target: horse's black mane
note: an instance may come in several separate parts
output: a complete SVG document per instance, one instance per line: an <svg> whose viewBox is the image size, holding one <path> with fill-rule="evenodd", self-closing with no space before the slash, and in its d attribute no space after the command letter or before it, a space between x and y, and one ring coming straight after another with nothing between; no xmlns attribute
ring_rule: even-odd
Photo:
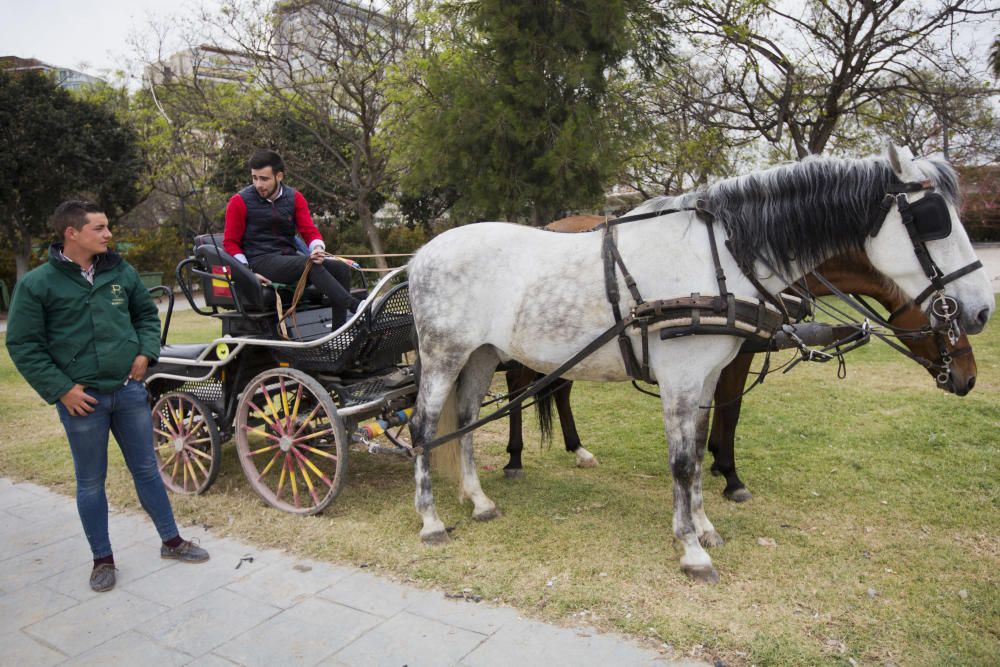
<svg viewBox="0 0 1000 667"><path fill-rule="evenodd" d="M730 249L744 271L749 271L760 258L787 277L794 262L807 269L816 266L826 258L861 249L872 229L885 215L880 205L890 186L900 182L885 158L847 159L811 157L801 161L722 181L700 192L677 198L658 198L643 205L642 210L657 210L680 205L691 205L700 198L724 229L730 241ZM939 160L920 160L913 163L946 199L958 207L958 178L949 164Z"/></svg>

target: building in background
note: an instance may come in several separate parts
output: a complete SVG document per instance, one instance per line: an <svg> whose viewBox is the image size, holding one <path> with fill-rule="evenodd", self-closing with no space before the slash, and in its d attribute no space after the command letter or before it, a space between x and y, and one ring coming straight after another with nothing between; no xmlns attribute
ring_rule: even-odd
<svg viewBox="0 0 1000 667"><path fill-rule="evenodd" d="M58 85L69 90L76 90L93 85L107 83L102 79L73 69L51 65L42 61L32 58L23 58L12 55L0 56L0 69L12 71L39 71L47 73L54 78Z"/></svg>

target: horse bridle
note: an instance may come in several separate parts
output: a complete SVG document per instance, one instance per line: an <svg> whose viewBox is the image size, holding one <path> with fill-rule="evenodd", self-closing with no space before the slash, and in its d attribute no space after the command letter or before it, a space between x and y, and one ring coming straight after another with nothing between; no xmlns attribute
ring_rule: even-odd
<svg viewBox="0 0 1000 667"><path fill-rule="evenodd" d="M954 346L962 333L959 321L961 307L957 300L945 294L944 286L982 267L981 261L977 260L949 274L944 274L932 257L926 245L928 241L943 239L950 235L952 230L951 216L943 196L935 191L934 185L928 180L916 182L905 182L889 186L881 204L883 215L877 222L870 233L871 238L877 236L894 203L900 213L902 221L912 243L915 255L930 283L913 301L919 308L931 295L930 311L940 324L931 323L933 331L946 330L949 341ZM927 192L920 200L910 204L906 194L918 192Z"/></svg>

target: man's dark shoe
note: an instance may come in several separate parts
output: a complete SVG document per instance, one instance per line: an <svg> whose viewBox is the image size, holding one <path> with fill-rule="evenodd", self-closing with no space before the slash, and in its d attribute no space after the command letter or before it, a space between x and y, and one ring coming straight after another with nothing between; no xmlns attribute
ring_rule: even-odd
<svg viewBox="0 0 1000 667"><path fill-rule="evenodd" d="M89 582L92 590L96 592L105 592L111 590L116 584L115 566L111 564L103 563L95 566L92 571Z"/></svg>
<svg viewBox="0 0 1000 667"><path fill-rule="evenodd" d="M200 563L209 560L209 555L207 551L199 546L190 541L185 540L175 547L170 547L165 544L161 546L161 558L166 559L174 559L189 563Z"/></svg>

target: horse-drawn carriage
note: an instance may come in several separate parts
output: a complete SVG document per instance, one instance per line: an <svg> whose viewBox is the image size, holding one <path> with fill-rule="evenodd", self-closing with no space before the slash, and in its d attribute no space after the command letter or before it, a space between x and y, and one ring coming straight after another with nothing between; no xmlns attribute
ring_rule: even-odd
<svg viewBox="0 0 1000 667"><path fill-rule="evenodd" d="M410 367L402 358L414 345L412 316L402 268L388 273L370 288L358 291L365 302L341 327L331 320L331 308L312 287L306 289L293 313L279 321L284 285L263 285L252 271L223 250L219 236L207 235L197 238L193 254L177 266L177 284L196 313L221 320L221 336L209 343L162 346L160 358L146 381L153 402L155 445L165 483L176 494L204 493L218 475L222 442L233 437L242 469L254 490L270 505L289 512L309 515L323 510L337 496L345 479L350 439L393 451L405 452L405 444L396 439L387 447L369 441L407 420L416 390ZM204 307L195 298L193 287L198 284L204 297ZM163 341L169 328L169 311Z"/></svg>
<svg viewBox="0 0 1000 667"><path fill-rule="evenodd" d="M195 310L222 320L222 338L198 346L166 346L147 383L154 398L157 451L168 487L188 494L206 490L217 474L220 438L233 435L242 467L255 491L271 506L302 514L318 513L337 496L346 474L349 438L365 442L395 425L409 424L412 445L391 436L389 450L413 457L421 540L435 544L449 539L431 493L429 450L448 442L460 442L461 497L472 500L474 520L490 520L500 513L479 485L471 434L486 420L500 416L562 378L607 381L643 379L658 383L674 482L674 534L683 546L682 571L698 580L719 578L705 549L723 543L704 510L701 477L709 407L721 374L748 340L770 350L777 333L791 324L790 308L780 293L827 260L850 252L864 254L871 270L898 292L904 305L885 321L862 305L855 305L890 333L936 340L930 358L910 355L931 371L940 387L962 394L972 388L952 375L954 356L966 352L962 337L982 331L996 306L991 289L958 218L958 180L948 164L914 159L893 149L886 158L843 160L818 158L721 182L677 205L643 207L591 234L551 234L514 225L488 223L456 228L430 241L407 266L383 277L369 292L363 306L345 325L334 328L322 303L299 307L284 336L278 335L279 290L264 288L249 270L219 249L217 239L205 238L178 268L178 281ZM478 418L497 365L513 361L548 374L488 418ZM421 343L419 391L403 356L412 349L415 329ZM923 321L917 329L904 329L891 321L906 310ZM207 311L196 306L189 287L201 280ZM450 401L456 425L441 420Z"/></svg>

